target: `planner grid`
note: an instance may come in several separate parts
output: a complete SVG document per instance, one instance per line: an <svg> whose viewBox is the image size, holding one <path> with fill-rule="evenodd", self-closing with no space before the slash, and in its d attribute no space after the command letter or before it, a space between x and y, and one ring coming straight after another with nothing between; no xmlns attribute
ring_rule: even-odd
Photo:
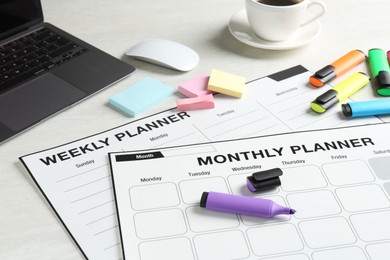
<svg viewBox="0 0 390 260"><path fill-rule="evenodd" d="M324 164L320 167L314 165L288 168L283 168L282 186L262 196L273 200L282 205L287 205L297 210L295 216L278 216L272 219L265 219L248 216L241 216L215 212L200 213L205 210L199 207L199 194L206 190L253 196L241 186L243 181L251 172L228 176L227 178L217 177L203 178L175 183L167 183L130 187L129 194L132 208L137 211L133 218L138 239L140 259L210 259L209 251L217 252L211 259L245 259L254 255L262 259L283 259L306 260L338 259L341 251L355 260L365 259L380 260L383 251L389 251L390 241L375 243L384 239L390 240L390 230L384 224L390 220L390 175L383 172L390 167L390 156L367 161L359 160ZM191 234L192 241L187 238L179 237L184 234ZM244 226L245 232L236 230L237 226ZM376 183L376 180L385 184L385 189ZM184 211L174 207L184 204ZM166 258L162 252L169 252ZM366 247L364 242L369 242Z"/></svg>
<svg viewBox="0 0 390 260"><path fill-rule="evenodd" d="M167 158L146 160L146 162L112 162L113 178L115 187L122 239L126 260L138 256L141 260L164 259L211 259L314 260L342 259L367 260L381 260L390 259L390 177L388 171L390 167L390 156L369 157L349 154L337 155L331 160L327 154L323 159L312 159L308 155L306 163L302 160L275 160L266 164L282 168L281 187L260 193L252 193L246 186L246 178L263 166L257 163L228 173L227 166L213 166L206 170L192 171L192 166L185 166L189 161L186 155L216 152L215 143L202 147L203 151L179 149L172 156L170 151L159 150ZM295 215L280 215L273 218L262 218L207 210L199 206L200 197L203 191L211 191L266 198L296 210ZM111 154L112 161L115 155L128 154L124 152ZM156 169L162 169L159 174Z"/></svg>

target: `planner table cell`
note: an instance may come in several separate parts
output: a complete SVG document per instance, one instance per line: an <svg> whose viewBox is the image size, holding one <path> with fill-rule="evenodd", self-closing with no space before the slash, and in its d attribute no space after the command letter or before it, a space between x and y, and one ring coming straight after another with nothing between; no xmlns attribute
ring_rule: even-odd
<svg viewBox="0 0 390 260"><path fill-rule="evenodd" d="M148 242L144 242L139 244L139 249L140 259L145 260L151 260L162 259L166 260L175 259L185 259L191 260L195 259L191 245L191 243L189 239L181 237L182 238L177 238Z"/></svg>
<svg viewBox="0 0 390 260"><path fill-rule="evenodd" d="M112 184L111 180L107 174L107 170L106 167L97 167L87 172L90 174L80 174L76 177L70 178L60 181L62 183L61 187L64 193L69 200L72 201L79 199L83 197L86 197L91 194L91 192L101 191L107 189L107 186L110 186Z"/></svg>
<svg viewBox="0 0 390 260"><path fill-rule="evenodd" d="M206 231L219 230L238 227L239 223L238 218L236 214L224 213L225 212L212 211L202 208L198 206L190 207L186 208L186 213L188 220L190 229L195 232L201 232Z"/></svg>
<svg viewBox="0 0 390 260"><path fill-rule="evenodd" d="M163 183L159 184L154 184L150 185L136 186L129 188L129 193L131 205L133 209L138 210L154 209L159 208L174 206L178 205L180 202L177 189L175 183Z"/></svg>
<svg viewBox="0 0 390 260"><path fill-rule="evenodd" d="M203 192L208 191L214 191L219 192L228 193L227 185L223 177L212 177L210 178L206 178L182 181L179 183L179 187L183 201L184 203L189 204L199 204L200 199Z"/></svg>
<svg viewBox="0 0 390 260"><path fill-rule="evenodd" d="M324 190L323 191L305 192L291 194L287 196L287 200L291 208L296 210L294 216L300 219L316 217L333 215L341 213L341 209L333 194L330 191Z"/></svg>
<svg viewBox="0 0 390 260"><path fill-rule="evenodd" d="M322 188L327 186L326 181L323 176L320 169L316 166L301 166L303 167L283 168L283 174L280 178L282 183L281 188L286 191L297 191L318 188Z"/></svg>
<svg viewBox="0 0 390 260"><path fill-rule="evenodd" d="M179 235L184 234L187 230L183 213L180 209L172 209L168 210L153 211L151 212L138 213L134 215L134 222L137 236L141 239L146 239L164 237L175 235Z"/></svg>
<svg viewBox="0 0 390 260"><path fill-rule="evenodd" d="M390 182L386 182L388 183L384 183L384 185L383 185L388 195L390 196Z"/></svg>
<svg viewBox="0 0 390 260"><path fill-rule="evenodd" d="M390 258L390 242L388 243L372 244L367 246L366 249L371 260L389 260Z"/></svg>
<svg viewBox="0 0 390 260"><path fill-rule="evenodd" d="M327 250L317 251L312 254L313 260L363 260L367 260L367 259L364 253L361 248L357 247L345 247L347 248L342 248Z"/></svg>
<svg viewBox="0 0 390 260"><path fill-rule="evenodd" d="M380 212L374 212L354 215L350 217L351 222L357 233L360 238L364 241L374 241L386 239L390 239L390 211L384 211Z"/></svg>
<svg viewBox="0 0 390 260"><path fill-rule="evenodd" d="M291 219L291 215L284 215L280 214L282 215L278 215L271 218L263 218L246 215L241 215L242 220L245 225L250 226L257 225L261 225L278 222L282 222L287 221ZM267 197L259 196L259 197L272 200L273 201L282 206L288 207L288 206L282 197L278 196L273 196Z"/></svg>
<svg viewBox="0 0 390 260"><path fill-rule="evenodd" d="M349 161L334 163L324 164L323 169L325 173L331 184L338 186L342 185L363 183L367 182L371 182L375 180L375 179L368 166L364 161L358 160L352 160L354 161Z"/></svg>
<svg viewBox="0 0 390 260"><path fill-rule="evenodd" d="M335 217L333 218L322 219L316 220L304 221L298 224L304 239L309 247L314 248L319 248L351 244L357 241L346 219L339 217Z"/></svg>
<svg viewBox="0 0 390 260"><path fill-rule="evenodd" d="M279 225L275 225L260 227L252 228L247 230L247 235L249 239L249 242L254 253L259 256L269 255L279 253L285 253L298 251L303 249L303 244L297 231L294 225L290 224L281 224Z"/></svg>
<svg viewBox="0 0 390 260"><path fill-rule="evenodd" d="M210 259L215 260L236 259L240 259L247 258L250 254L249 249L247 244L243 233L239 231L229 231L227 232L213 233L209 234L199 235L194 237L194 243L196 252L198 256L199 260ZM184 259L186 258L180 257L179 259Z"/></svg>
<svg viewBox="0 0 390 260"><path fill-rule="evenodd" d="M360 211L377 209L381 209L390 207L390 202L386 195L379 185L364 185L363 186L359 186L344 188L340 188L336 189L336 194L344 208L348 211L353 212Z"/></svg>
<svg viewBox="0 0 390 260"><path fill-rule="evenodd" d="M228 182L233 194L237 195L252 196L256 195L257 194L261 194L261 196L265 196L267 195L274 194L279 191L279 188L275 188L273 189L267 190L257 193L255 193L249 190L247 186L246 180L247 176L252 174L259 170L255 170L253 171L240 174L230 175L228 178Z"/></svg>
<svg viewBox="0 0 390 260"><path fill-rule="evenodd" d="M261 260L309 260L311 259L307 256L303 254L296 254L292 255L287 255L275 257L265 258L261 258Z"/></svg>
<svg viewBox="0 0 390 260"><path fill-rule="evenodd" d="M373 158L369 159L368 161L374 172L378 177L379 178L383 180L390 180L389 167L390 169L390 156L385 156L387 157L383 157Z"/></svg>
<svg viewBox="0 0 390 260"><path fill-rule="evenodd" d="M114 202L110 203L112 200L112 188L104 188L97 192L84 194L77 198L72 196L69 198L72 205L79 213L81 215L87 218L87 219L92 218L96 215L100 213L104 215L107 211L107 209L115 208Z"/></svg>

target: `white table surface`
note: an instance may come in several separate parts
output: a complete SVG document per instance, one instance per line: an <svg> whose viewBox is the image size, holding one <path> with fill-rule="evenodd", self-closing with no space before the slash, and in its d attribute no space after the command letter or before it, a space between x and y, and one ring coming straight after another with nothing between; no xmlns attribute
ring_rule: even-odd
<svg viewBox="0 0 390 260"><path fill-rule="evenodd" d="M327 12L321 19L322 31L319 37L310 44L297 49L282 51L263 50L248 46L235 39L228 30L229 19L236 12L244 8L244 0L228 0L188 1L170 0L160 1L126 0L42 0L46 20L136 67L137 71L131 76L98 94L48 120L20 135L0 145L0 259L82 259L81 254L42 196L18 159L19 156L42 150L106 130L133 120L111 109L107 104L108 98L112 95L147 76L151 76L173 87L197 74L206 73L215 68L246 77L248 81L300 64L312 71L317 70L353 49L359 49L365 52L372 48L381 48L390 51L390 20L388 0L324 0L327 6ZM149 38L163 38L176 41L189 46L200 54L200 63L193 71L182 73L125 57L124 52L130 47L140 41ZM175 106L175 101L180 96L174 95L142 115L152 114ZM373 92L369 89L358 94L369 99ZM359 69L368 70L364 63Z"/></svg>

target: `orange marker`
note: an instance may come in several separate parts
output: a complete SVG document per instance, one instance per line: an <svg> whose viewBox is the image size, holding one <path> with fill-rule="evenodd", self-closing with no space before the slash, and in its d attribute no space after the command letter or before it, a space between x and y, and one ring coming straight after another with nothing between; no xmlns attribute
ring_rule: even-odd
<svg viewBox="0 0 390 260"><path fill-rule="evenodd" d="M321 87L327 82L343 74L350 69L362 62L366 59L366 55L362 51L358 50L353 50L348 53L337 60L318 71L313 75L309 78L309 82L316 87Z"/></svg>

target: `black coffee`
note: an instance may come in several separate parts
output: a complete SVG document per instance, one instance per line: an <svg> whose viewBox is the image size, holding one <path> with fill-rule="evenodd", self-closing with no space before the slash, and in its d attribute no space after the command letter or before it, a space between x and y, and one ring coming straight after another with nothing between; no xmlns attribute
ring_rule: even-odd
<svg viewBox="0 0 390 260"><path fill-rule="evenodd" d="M258 0L257 2L267 5L280 6L285 6L294 5L299 3L303 0Z"/></svg>

